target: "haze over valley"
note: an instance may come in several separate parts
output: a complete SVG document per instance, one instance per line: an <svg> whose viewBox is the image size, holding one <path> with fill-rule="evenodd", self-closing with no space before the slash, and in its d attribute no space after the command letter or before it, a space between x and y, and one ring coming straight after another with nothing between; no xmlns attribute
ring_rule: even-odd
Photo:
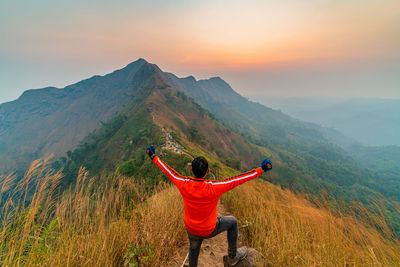
<svg viewBox="0 0 400 267"><path fill-rule="evenodd" d="M339 131L348 137L357 141L366 146L381 146L400 145L400 99L359 98L352 98L348 99L344 98L302 97L283 98L271 97L267 97L260 95L247 96L254 101L259 102L275 109L278 109L287 114L295 118L305 121L316 123L322 126L332 128Z"/></svg>

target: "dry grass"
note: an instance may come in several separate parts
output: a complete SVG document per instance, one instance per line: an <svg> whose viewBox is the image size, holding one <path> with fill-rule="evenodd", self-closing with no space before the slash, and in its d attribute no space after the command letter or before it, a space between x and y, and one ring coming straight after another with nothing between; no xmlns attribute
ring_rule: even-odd
<svg viewBox="0 0 400 267"><path fill-rule="evenodd" d="M164 186L159 186L157 194L145 200L147 195L140 185L132 179L120 176L111 177L106 179L90 178L83 168L79 173L75 187L57 197L56 189L61 177L61 173L52 173L45 167L47 163L38 161L33 163L30 169L18 185L4 207L2 213L5 218L0 233L0 266L36 266L122 266L129 263L133 264L141 262L149 266L160 266L172 256L177 247L186 241L183 220L183 207L181 197L176 189ZM35 190L29 207L25 207L22 200L28 198L28 192ZM37 187L29 186L34 179L38 183ZM10 177L8 177L5 181L10 184ZM16 203L16 198L22 201Z"/></svg>
<svg viewBox="0 0 400 267"><path fill-rule="evenodd" d="M117 176L102 178L90 178L85 170L81 169L74 187L64 192L61 196L57 194L57 186L62 178L61 173L55 173L46 168L46 162L35 161L22 180L16 184L13 176L3 177L0 181L0 193L9 192L10 188L15 188L12 194L4 203L1 215L4 219L0 229L0 266L120 266L138 263L142 266L162 266L177 253L187 240L183 219L183 203L178 191L169 185L161 185L151 197L140 183L132 178ZM239 187L224 197L224 204L245 226L241 231L247 235L248 245L257 249L265 258L265 262L275 266L393 266L400 265L400 248L398 240L385 239L391 231L379 213L370 214L361 207L356 210L358 214L362 213L367 222L375 227L367 227L353 216L335 215L322 205L318 207L302 197L262 181L253 181ZM32 203L26 207L24 199ZM29 194L34 196L28 199Z"/></svg>
<svg viewBox="0 0 400 267"><path fill-rule="evenodd" d="M247 233L249 245L259 250L264 257L265 264L270 264L274 266L400 266L400 244L398 240L390 241L384 238L376 228L368 227L352 216L335 216L324 207L318 207L302 197L296 195L290 191L281 189L263 181L258 180L243 185L224 196L224 204L244 225L243 232ZM390 228L385 224L385 220L370 212L367 219L384 231L390 232Z"/></svg>

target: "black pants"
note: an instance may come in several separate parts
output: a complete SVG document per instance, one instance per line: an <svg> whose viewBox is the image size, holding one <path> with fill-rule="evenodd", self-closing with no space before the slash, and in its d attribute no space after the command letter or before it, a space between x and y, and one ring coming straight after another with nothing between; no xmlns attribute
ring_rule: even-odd
<svg viewBox="0 0 400 267"><path fill-rule="evenodd" d="M203 239L208 239L213 237L224 231L227 231L228 248L228 252L229 256L234 257L236 254L237 249L238 231L238 223L236 218L232 216L221 216L223 217L218 216L216 225L215 229L209 236L205 237L195 236L188 232L189 242L190 242L189 253L189 267L196 267L198 263L198 259L202 242L203 242Z"/></svg>

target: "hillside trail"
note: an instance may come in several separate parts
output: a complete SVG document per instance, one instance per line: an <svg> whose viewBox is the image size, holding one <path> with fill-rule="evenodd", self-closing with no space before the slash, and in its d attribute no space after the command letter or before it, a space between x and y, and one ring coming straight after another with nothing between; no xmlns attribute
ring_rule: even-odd
<svg viewBox="0 0 400 267"><path fill-rule="evenodd" d="M202 244L200 253L199 258L198 267L212 266L224 266L223 261L223 256L228 254L228 250L227 233L226 231L214 237L209 239L205 239ZM188 239L184 246L180 247L176 254L172 258L165 266L189 266L188 252L189 246L189 241ZM193 158L190 154L186 152L182 146L177 141L173 139L169 132L162 128L166 140L166 144L161 148L163 149L171 151L178 154L184 154L188 155ZM220 200L218 203L218 216L225 216L230 215L225 209ZM243 241L243 235L240 234L240 228L239 233L238 248L244 243Z"/></svg>
<svg viewBox="0 0 400 267"><path fill-rule="evenodd" d="M209 239L205 239L202 244L200 253L199 258L198 266L201 267L212 266L223 267L223 256L227 255L228 247L227 236L227 232L225 231L214 237ZM189 266L189 260L186 258L188 253L189 245L189 241L187 240L186 244L180 248L176 255L165 265L168 266ZM218 204L218 216L225 216L230 215L224 208L223 204L220 201ZM243 235L241 234L239 228L239 234L238 247L241 247L241 244L243 244Z"/></svg>

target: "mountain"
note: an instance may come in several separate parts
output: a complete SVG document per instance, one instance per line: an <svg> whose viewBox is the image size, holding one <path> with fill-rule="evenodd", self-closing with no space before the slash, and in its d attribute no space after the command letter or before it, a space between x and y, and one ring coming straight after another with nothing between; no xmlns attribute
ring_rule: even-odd
<svg viewBox="0 0 400 267"><path fill-rule="evenodd" d="M268 180L285 188L318 196L323 192L346 201L357 200L367 203L378 193L392 197L396 200L400 199L391 188L399 182L397 171L389 176L378 177L356 157L332 142L332 133L314 123L307 123L290 117L281 112L250 101L236 93L225 81L217 77L206 80L197 80L193 77L179 78L173 74L164 72L155 65L140 59L122 69L101 77L96 76L62 89L49 88L28 91L17 100L1 105L2 158L1 167L18 166L21 170L34 158L54 152L59 159L54 166L64 168L66 176L62 184L69 185L81 166L85 166L93 175L119 170L125 174L144 178L150 188L164 177L145 161L144 148L151 143L161 146L165 143L165 131L171 133L187 150L182 164L175 154L166 153L166 159L173 167L190 162L190 156L203 155L209 158L212 169L225 168L224 165L241 170L257 166L264 156L272 157L275 170Z"/></svg>
<svg viewBox="0 0 400 267"><path fill-rule="evenodd" d="M225 158L242 163L237 166L241 168L255 164L261 157L262 152L274 158L276 174L270 178L273 182L290 189L319 195L321 191L325 190L337 198L342 198L347 200L356 199L366 202L375 194L377 188L377 180L368 168L359 164L358 160L331 141L331 133L326 129L311 123L306 123L290 117L281 112L250 101L236 93L229 85L219 77L198 81L193 77L179 78L172 74L163 72L155 65L148 64L153 68L157 83L147 80L146 98L133 98L133 104L128 104L117 119L84 140L82 145L68 158L70 173L76 172L80 165L88 166L90 171L97 173L103 169L112 170L123 164L127 164L132 157L136 163L129 163L136 171L131 172L144 176L151 170L141 166L143 161L144 147L151 141L162 139L161 129L165 128L176 133L189 144L194 133L199 133L198 149L202 149L221 159ZM382 186L380 192L384 194L388 188ZM232 140L232 132L238 137ZM160 87L164 90L155 90Z"/></svg>
<svg viewBox="0 0 400 267"><path fill-rule="evenodd" d="M94 175L106 170L113 170L123 166L128 169L125 174L133 175L145 178L152 185L164 177L160 172L155 173L152 165L145 161L145 148L150 144L154 144L160 147L165 143L165 133L171 133L187 150L186 160L195 155L206 155L212 165L221 159L228 165L239 169L252 167L259 163L267 151L255 145L216 120L212 114L198 104L195 100L179 90L174 89L167 79L164 73L155 65L146 63L149 71L143 85L138 89L137 94L114 118L86 137L74 151L68 154L68 158L63 158L57 163L61 166L65 165L66 178L67 182L75 176L80 166L84 166ZM167 161L174 154L167 154ZM171 165L177 164L172 160ZM218 168L218 164L212 166Z"/></svg>
<svg viewBox="0 0 400 267"><path fill-rule="evenodd" d="M49 154L59 156L64 155L66 151L76 148L80 141L92 131L100 127L102 123L108 121L132 99L141 85L143 78L149 70L145 60L141 59L119 70L104 76L95 76L61 89L52 87L35 90L29 90L23 93L21 97L14 101L0 105L0 172L4 173L9 171L26 169L31 161Z"/></svg>

